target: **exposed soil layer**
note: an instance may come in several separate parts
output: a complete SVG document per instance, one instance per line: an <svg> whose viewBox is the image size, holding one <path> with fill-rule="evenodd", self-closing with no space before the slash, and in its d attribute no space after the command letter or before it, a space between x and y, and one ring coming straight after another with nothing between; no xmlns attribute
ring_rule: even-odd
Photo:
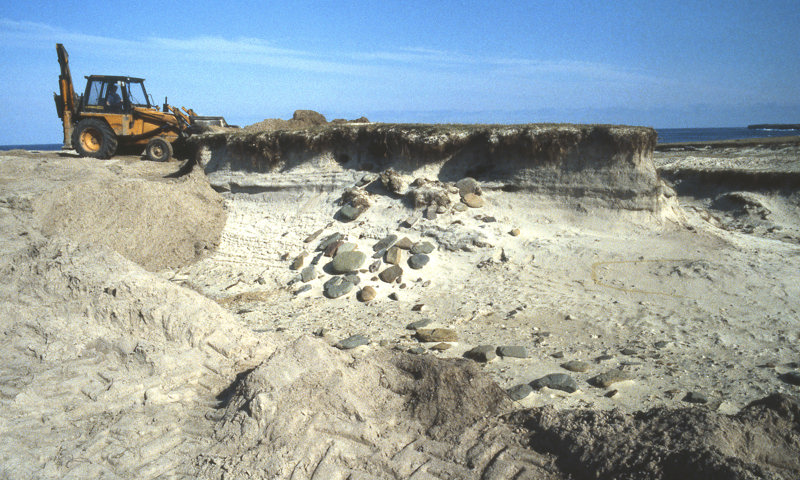
<svg viewBox="0 0 800 480"><path fill-rule="evenodd" d="M797 398L776 394L753 402L734 416L721 415L697 408L672 409L658 408L627 415L617 411L604 412L587 410L558 411L550 407L512 414L513 420L527 427L532 449L557 455L559 468L577 479L709 479L790 479L796 477L800 469L800 407Z"/></svg>
<svg viewBox="0 0 800 480"><path fill-rule="evenodd" d="M662 186L649 159L656 142L656 132L651 128L601 125L458 125L330 124L298 130L276 130L248 133L247 131L199 136L191 140L199 161L207 173L222 172L278 173L296 170L306 165L320 166L324 161L326 170L381 171L390 167L403 174L422 175L444 182L454 182L465 177L479 178L490 188L504 188L572 198L583 198L597 203L636 210L659 211Z"/></svg>

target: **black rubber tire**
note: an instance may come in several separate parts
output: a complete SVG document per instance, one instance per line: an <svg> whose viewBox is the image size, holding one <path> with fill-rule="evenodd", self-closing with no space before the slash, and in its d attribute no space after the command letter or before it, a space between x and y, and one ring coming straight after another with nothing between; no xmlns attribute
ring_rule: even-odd
<svg viewBox="0 0 800 480"><path fill-rule="evenodd" d="M173 149L171 143L160 137L156 137L149 141L145 149L145 155L150 161L163 162L169 161L173 154Z"/></svg>
<svg viewBox="0 0 800 480"><path fill-rule="evenodd" d="M101 120L89 118L80 121L74 129L72 137L72 143L78 154L82 156L103 159L111 158L116 152L118 145L117 136L107 123Z"/></svg>

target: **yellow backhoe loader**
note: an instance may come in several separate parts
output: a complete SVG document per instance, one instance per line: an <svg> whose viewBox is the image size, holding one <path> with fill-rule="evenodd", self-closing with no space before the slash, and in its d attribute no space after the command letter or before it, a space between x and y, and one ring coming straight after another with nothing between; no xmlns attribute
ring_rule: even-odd
<svg viewBox="0 0 800 480"><path fill-rule="evenodd" d="M173 156L173 144L193 134L206 130L211 126L228 126L223 117L198 116L193 110L182 107L182 110L167 104L166 97L162 109L156 106L145 90L144 79L126 76L91 75L86 77L87 82L84 94L79 96L75 93L70 71L67 52L62 44L57 44L56 48L61 71L59 78L60 93L54 93L56 107L63 124L64 148L73 148L82 156L106 159L112 157L117 151L118 147L143 146L145 157L155 161L167 161Z"/></svg>

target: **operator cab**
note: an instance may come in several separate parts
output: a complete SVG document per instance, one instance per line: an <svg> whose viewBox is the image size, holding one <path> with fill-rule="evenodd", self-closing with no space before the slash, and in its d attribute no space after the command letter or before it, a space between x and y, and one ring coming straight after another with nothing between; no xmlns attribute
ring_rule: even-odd
<svg viewBox="0 0 800 480"><path fill-rule="evenodd" d="M134 107L151 107L144 85L144 79L131 77L113 76L93 76L87 76L87 83L86 90L81 102L82 111L104 113L132 113Z"/></svg>

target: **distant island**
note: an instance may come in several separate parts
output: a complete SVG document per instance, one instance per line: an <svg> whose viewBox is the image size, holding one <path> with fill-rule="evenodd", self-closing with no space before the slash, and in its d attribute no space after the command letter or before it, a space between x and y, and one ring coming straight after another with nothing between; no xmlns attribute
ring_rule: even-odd
<svg viewBox="0 0 800 480"><path fill-rule="evenodd" d="M756 124L752 125L748 125L747 129L764 129L785 130L796 130L800 129L800 124Z"/></svg>

